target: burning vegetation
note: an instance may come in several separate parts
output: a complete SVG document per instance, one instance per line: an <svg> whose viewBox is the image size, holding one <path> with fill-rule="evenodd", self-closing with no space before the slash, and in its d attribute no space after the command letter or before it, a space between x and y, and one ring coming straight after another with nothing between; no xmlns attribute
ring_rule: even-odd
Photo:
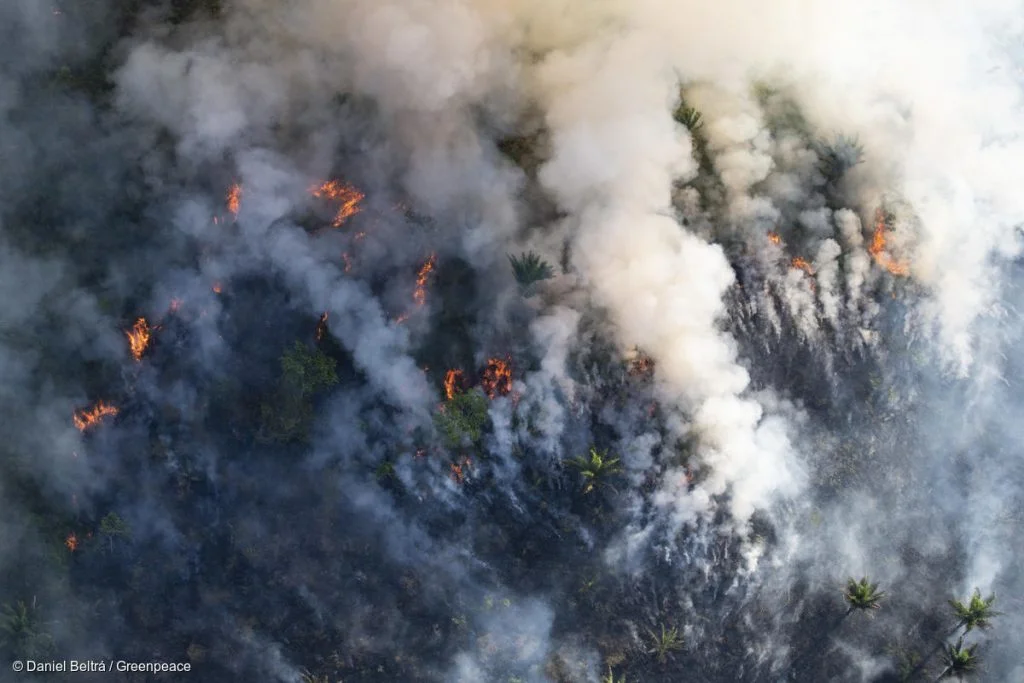
<svg viewBox="0 0 1024 683"><path fill-rule="evenodd" d="M413 297L417 306L423 306L426 301L428 278L435 268L436 262L436 254L432 253L423 264L418 271Z"/></svg>
<svg viewBox="0 0 1024 683"><path fill-rule="evenodd" d="M230 187L226 196L226 207L233 217L237 218L240 209L242 194L242 186L236 182Z"/></svg>
<svg viewBox="0 0 1024 683"><path fill-rule="evenodd" d="M488 397L492 399L509 394L512 388L512 373L510 359L491 358L487 362L481 378L481 386Z"/></svg>
<svg viewBox="0 0 1024 683"><path fill-rule="evenodd" d="M83 432L94 427L99 424L107 417L112 417L117 415L119 411L117 408L102 401L98 401L92 408L75 411L73 415L73 421L76 428Z"/></svg>
<svg viewBox="0 0 1024 683"><path fill-rule="evenodd" d="M463 372L457 369L449 369L446 373L444 380L444 387L446 399L450 400L454 398L456 394L464 390L463 383L464 379Z"/></svg>
<svg viewBox="0 0 1024 683"><path fill-rule="evenodd" d="M313 197L325 200L338 205L335 215L332 221L332 226L339 229L347 220L361 211L361 204L366 195L353 186L336 180L330 180L310 189L310 193Z"/></svg>
<svg viewBox="0 0 1024 683"><path fill-rule="evenodd" d="M893 275L900 276L908 276L910 271L909 264L904 261L895 260L887 251L887 234L891 229L890 224L893 216L880 207L876 212L873 235L868 251L878 265Z"/></svg>
<svg viewBox="0 0 1024 683"><path fill-rule="evenodd" d="M321 315L316 326L315 333L316 342L322 341L328 331L328 312L324 311Z"/></svg>
<svg viewBox="0 0 1024 683"><path fill-rule="evenodd" d="M131 330L126 331L130 352L135 361L140 361L150 342L151 338L151 330L145 318L141 317L136 320Z"/></svg>

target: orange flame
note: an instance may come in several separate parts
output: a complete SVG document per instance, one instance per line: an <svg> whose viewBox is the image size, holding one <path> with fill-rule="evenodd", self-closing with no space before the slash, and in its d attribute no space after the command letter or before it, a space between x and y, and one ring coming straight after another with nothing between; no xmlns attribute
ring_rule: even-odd
<svg viewBox="0 0 1024 683"><path fill-rule="evenodd" d="M416 287L414 291L414 300L418 306L424 305L426 298L426 288L427 280L430 274L434 269L436 262L436 254L432 253L424 263L420 269L417 276Z"/></svg>
<svg viewBox="0 0 1024 683"><path fill-rule="evenodd" d="M347 219L361 211L360 203L365 198L365 194L353 186L345 184L332 179L310 189L312 196L323 199L342 203L332 222L332 226L336 228L341 227Z"/></svg>
<svg viewBox="0 0 1024 683"><path fill-rule="evenodd" d="M140 317L135 323L132 330L126 332L129 344L131 354L136 361L140 361L151 339L151 332L148 324L145 318Z"/></svg>
<svg viewBox="0 0 1024 683"><path fill-rule="evenodd" d="M214 282L212 286L212 291L217 294L221 294L223 289L221 284L218 280L218 282Z"/></svg>
<svg viewBox="0 0 1024 683"><path fill-rule="evenodd" d="M643 353L639 353L636 357L631 360L628 371L630 375L637 376L648 376L654 371L654 360L650 357Z"/></svg>
<svg viewBox="0 0 1024 683"><path fill-rule="evenodd" d="M459 463L450 463L451 477L457 484L461 484L465 481L466 472L472 465L472 459L466 456L461 459Z"/></svg>
<svg viewBox="0 0 1024 683"><path fill-rule="evenodd" d="M325 311L320 317L316 329L316 339L318 342L321 341L327 329L328 312Z"/></svg>
<svg viewBox="0 0 1024 683"><path fill-rule="evenodd" d="M100 423L104 417L117 415L119 410L115 407L100 401L91 409L85 409L77 411L73 414L73 421L76 428L83 432L92 427Z"/></svg>
<svg viewBox="0 0 1024 683"><path fill-rule="evenodd" d="M876 211L874 231L871 244L868 249L877 264L892 274L898 276L909 276L909 264L903 261L898 261L892 258L886 251L886 238L885 234L888 229L886 212L880 208Z"/></svg>
<svg viewBox="0 0 1024 683"><path fill-rule="evenodd" d="M492 399L509 394L512 387L512 374L510 362L496 358L492 358L487 361L487 365L483 373L481 380L481 385L488 397Z"/></svg>
<svg viewBox="0 0 1024 683"><path fill-rule="evenodd" d="M802 257L794 257L791 262L791 267L795 269L801 270L809 276L813 277L815 273L813 266Z"/></svg>
<svg viewBox="0 0 1024 683"><path fill-rule="evenodd" d="M79 542L75 534L72 531L67 537L64 544L68 548L70 552L75 552L78 546Z"/></svg>
<svg viewBox="0 0 1024 683"><path fill-rule="evenodd" d="M768 238L773 244L780 245L782 241L780 235L774 232L768 232Z"/></svg>
<svg viewBox="0 0 1024 683"><path fill-rule="evenodd" d="M444 386L446 397L449 401L462 389L463 375L463 371L456 369L451 369L447 371L444 381Z"/></svg>
<svg viewBox="0 0 1024 683"><path fill-rule="evenodd" d="M228 210L233 216L237 217L240 207L240 203L242 195L242 186L236 182L229 189L226 198L226 205Z"/></svg>

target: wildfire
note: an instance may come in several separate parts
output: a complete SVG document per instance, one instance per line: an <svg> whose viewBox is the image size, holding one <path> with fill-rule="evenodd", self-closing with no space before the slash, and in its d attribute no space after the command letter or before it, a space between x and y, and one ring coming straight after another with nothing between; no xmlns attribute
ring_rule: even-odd
<svg viewBox="0 0 1024 683"><path fill-rule="evenodd" d="M136 321L132 329L125 333L128 339L131 354L136 361L140 361L151 339L151 331L145 318L140 317Z"/></svg>
<svg viewBox="0 0 1024 683"><path fill-rule="evenodd" d="M342 255L344 272L347 273L351 272L352 267L352 263L351 258L348 252L343 252Z"/></svg>
<svg viewBox="0 0 1024 683"><path fill-rule="evenodd" d="M212 291L217 294L221 294L223 289L221 283L219 282L214 282L212 286Z"/></svg>
<svg viewBox="0 0 1024 683"><path fill-rule="evenodd" d="M878 265L894 275L906 277L909 273L909 264L903 261L894 260L886 251L886 233L888 229L886 212L881 208L876 211L875 227L871 244L868 250Z"/></svg>
<svg viewBox="0 0 1024 683"><path fill-rule="evenodd" d="M457 484L461 484L464 482L467 470L472 466L472 459L467 456L461 459L458 463L450 463L451 477Z"/></svg>
<svg viewBox="0 0 1024 683"><path fill-rule="evenodd" d="M512 374L510 362L496 358L492 358L487 361L487 365L483 373L481 380L481 386L490 399L506 395L511 392L512 384Z"/></svg>
<svg viewBox="0 0 1024 683"><path fill-rule="evenodd" d="M795 269L801 270L809 276L813 277L815 273L813 266L808 261L801 257L794 257L791 262L791 267Z"/></svg>
<svg viewBox="0 0 1024 683"><path fill-rule="evenodd" d="M242 186L236 182L230 187L226 196L226 205L228 210L233 216L237 217L240 207L240 203L242 195Z"/></svg>
<svg viewBox="0 0 1024 683"><path fill-rule="evenodd" d="M361 211L360 203L365 198L365 194L353 186L345 184L335 180L330 180L310 189L310 193L317 198L340 202L340 206L332 222L333 228L341 227L347 219Z"/></svg>
<svg viewBox="0 0 1024 683"><path fill-rule="evenodd" d="M77 411L73 414L73 421L76 428L83 432L92 427L98 424L107 416L115 416L119 412L117 408L100 401L91 409L85 409Z"/></svg>
<svg viewBox="0 0 1024 683"><path fill-rule="evenodd" d="M315 335L318 342L321 341L328 328L327 329L328 312L325 311L320 317L316 329Z"/></svg>
<svg viewBox="0 0 1024 683"><path fill-rule="evenodd" d="M768 238L772 244L780 245L782 242L781 238L779 234L774 232L768 232Z"/></svg>
<svg viewBox="0 0 1024 683"><path fill-rule="evenodd" d="M456 369L451 369L446 372L444 382L444 386L446 397L449 401L463 388L463 371Z"/></svg>
<svg viewBox="0 0 1024 683"><path fill-rule="evenodd" d="M427 280L430 274L434 269L436 262L436 254L432 253L424 263L420 269L417 276L416 287L414 291L414 300L418 306L424 305L426 298L426 288Z"/></svg>
<svg viewBox="0 0 1024 683"><path fill-rule="evenodd" d="M75 552L78 546L79 542L75 534L72 532L66 537L64 544L68 548L70 552Z"/></svg>
<svg viewBox="0 0 1024 683"><path fill-rule="evenodd" d="M630 360L629 364L628 373L633 376L649 376L653 373L654 367L654 360L649 356L642 352L638 351L636 355Z"/></svg>

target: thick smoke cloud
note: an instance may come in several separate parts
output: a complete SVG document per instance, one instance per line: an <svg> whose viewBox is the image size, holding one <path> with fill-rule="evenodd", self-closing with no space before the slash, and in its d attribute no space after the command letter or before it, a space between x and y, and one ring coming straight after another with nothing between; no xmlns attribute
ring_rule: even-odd
<svg viewBox="0 0 1024 683"><path fill-rule="evenodd" d="M0 648L9 660L111 659L189 661L198 680L598 681L925 680L943 672L939 643L956 641L948 598L996 593L994 629L971 631L986 681L1021 678L1021 480L1018 413L1022 129L1018 2L730 2L714 5L670 0L116 1L84 4L11 2L0 10L0 407L4 411L0 498L8 512L0 529ZM839 593L849 577L868 576L887 592L875 620L847 612Z"/></svg>

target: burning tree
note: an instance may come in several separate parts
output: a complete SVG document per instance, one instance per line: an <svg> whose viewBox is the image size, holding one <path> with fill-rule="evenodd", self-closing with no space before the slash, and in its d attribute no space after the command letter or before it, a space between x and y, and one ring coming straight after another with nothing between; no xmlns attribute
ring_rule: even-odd
<svg viewBox="0 0 1024 683"><path fill-rule="evenodd" d="M150 342L151 336L150 328L145 318L139 317L136 321L132 329L125 333L128 339L130 352L132 356L136 361L140 361L144 353Z"/></svg>
<svg viewBox="0 0 1024 683"><path fill-rule="evenodd" d="M100 400L93 408L76 411L73 415L73 421L76 428L83 432L101 423L104 418L110 416L116 416L119 412L117 408Z"/></svg>

